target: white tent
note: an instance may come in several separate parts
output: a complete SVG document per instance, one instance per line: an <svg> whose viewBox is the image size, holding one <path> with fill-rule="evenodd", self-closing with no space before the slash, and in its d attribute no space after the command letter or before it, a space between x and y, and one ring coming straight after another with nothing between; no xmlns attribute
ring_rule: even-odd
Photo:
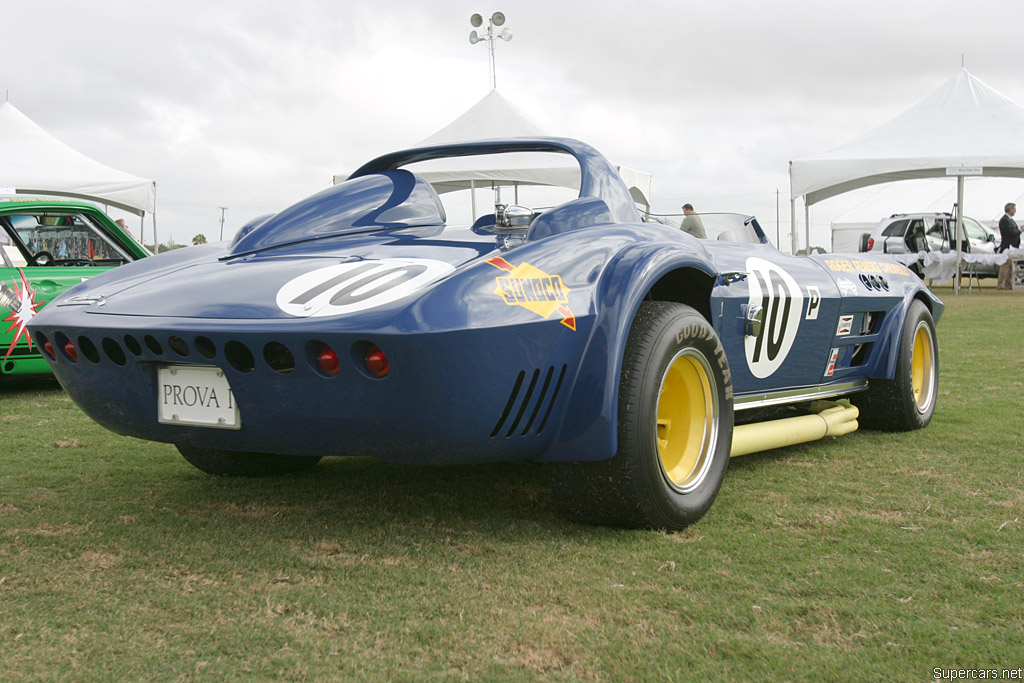
<svg viewBox="0 0 1024 683"><path fill-rule="evenodd" d="M417 173L433 185L439 193L489 187L493 184L506 186L525 185L544 185L571 188L579 188L579 168L572 159L559 154L546 155L551 159L543 159L539 154L502 154L499 159L495 157L464 157L427 162ZM517 108L496 90L491 90L484 98L452 122L418 143L417 147L456 142L499 138L549 136L548 132ZM615 165L638 205L650 206L651 174ZM334 184L343 181L347 176L335 175Z"/></svg>
<svg viewBox="0 0 1024 683"><path fill-rule="evenodd" d="M59 195L89 199L139 215L155 212L155 182L111 168L93 160L68 146L48 133L7 101L0 105L0 187L14 188L17 192Z"/></svg>
<svg viewBox="0 0 1024 683"><path fill-rule="evenodd" d="M823 153L790 162L791 203L794 210L797 197L803 197L806 207L839 194L871 185L909 179L954 176L958 178L958 203L963 207L963 179L965 175L1024 178L1024 109L970 74L964 69L923 100L892 120L845 144ZM795 210L792 219L794 242L796 238Z"/></svg>

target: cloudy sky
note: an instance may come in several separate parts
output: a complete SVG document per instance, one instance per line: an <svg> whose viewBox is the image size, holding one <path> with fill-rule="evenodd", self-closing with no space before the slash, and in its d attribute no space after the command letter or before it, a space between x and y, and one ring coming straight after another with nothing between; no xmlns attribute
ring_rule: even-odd
<svg viewBox="0 0 1024 683"><path fill-rule="evenodd" d="M857 2L698 0L611 1L509 0L489 5L460 0L364 2L315 0L175 1L45 0L4 6L4 36L0 44L0 88L18 109L59 139L104 164L157 181L159 239L187 242L197 233L219 237L221 207L226 207L225 238L255 215L273 212L328 185L332 175L352 170L371 157L414 144L447 124L487 94L490 82L486 47L468 42L470 14L503 11L515 38L497 46L497 89L552 133L584 139L617 162L653 173L654 210L670 213L688 200L700 209L757 213L768 231L774 232L779 191L783 246L789 243L788 161L835 147L903 112L966 66L972 74L1013 100L1024 104L1024 3L1019 0L861 0ZM861 195L821 203L811 216L816 243L825 243L829 221L864 200ZM1002 206L973 212L980 219L999 215ZM917 206L894 206L885 212L919 210Z"/></svg>

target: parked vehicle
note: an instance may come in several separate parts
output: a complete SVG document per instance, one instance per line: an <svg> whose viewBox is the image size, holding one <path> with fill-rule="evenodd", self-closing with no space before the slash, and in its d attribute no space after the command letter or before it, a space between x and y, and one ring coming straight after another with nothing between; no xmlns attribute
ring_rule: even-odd
<svg viewBox="0 0 1024 683"><path fill-rule="evenodd" d="M50 373L50 369L29 337L25 326L42 305L74 286L99 273L144 257L149 253L95 205L76 199L16 195L0 196L0 320L11 323L9 328L0 328L0 379Z"/></svg>
<svg viewBox="0 0 1024 683"><path fill-rule="evenodd" d="M676 529L697 521L715 500L730 457L854 431L860 420L877 429L910 430L928 425L938 398L938 349L934 326L945 307L907 268L883 256L786 256L771 245L755 218L703 216L707 239L699 239L673 226L643 222L615 167L588 144L564 138L518 138L442 145L395 152L370 161L342 183L243 228L232 243L198 246L130 264L82 283L32 319L31 332L69 394L94 420L119 433L173 444L192 465L211 474L259 476L306 469L325 456L368 455L395 462L426 464L529 460L546 464L557 500L570 517L585 522ZM563 153L580 165L580 197L546 210L501 204L471 225L449 226L437 192L406 166L431 159L525 152Z"/></svg>
<svg viewBox="0 0 1024 683"><path fill-rule="evenodd" d="M917 213L913 214L896 214L881 220L874 230L863 238L861 251L891 254L916 253L934 251L946 253L953 250L953 235L956 217L948 213ZM999 241L999 232L986 227L976 220L966 216L962 219L965 238L961 240L961 251L965 253L994 253ZM997 277L999 265L978 263L973 266L975 273L980 277ZM915 272L921 273L919 267Z"/></svg>

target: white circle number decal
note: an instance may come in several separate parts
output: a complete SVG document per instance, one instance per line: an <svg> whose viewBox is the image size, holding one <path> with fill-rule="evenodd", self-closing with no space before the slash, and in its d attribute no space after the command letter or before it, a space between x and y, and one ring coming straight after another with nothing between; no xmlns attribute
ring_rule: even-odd
<svg viewBox="0 0 1024 683"><path fill-rule="evenodd" d="M317 317L343 315L385 305L415 292L455 270L449 263L426 259L382 259L356 261L338 264L308 272L289 281L278 292L275 303L286 313L301 317Z"/></svg>
<svg viewBox="0 0 1024 683"><path fill-rule="evenodd" d="M766 378L778 370L790 351L797 334L801 319L803 306L803 295L796 281L785 271L775 264L760 258L748 258L746 263L749 285L748 307L759 307L762 323L758 336L746 336L744 340L746 361L751 372L757 378Z"/></svg>

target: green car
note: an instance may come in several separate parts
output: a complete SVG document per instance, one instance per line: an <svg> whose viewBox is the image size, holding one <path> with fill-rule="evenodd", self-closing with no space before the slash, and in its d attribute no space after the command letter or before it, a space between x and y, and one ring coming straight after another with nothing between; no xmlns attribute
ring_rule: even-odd
<svg viewBox="0 0 1024 683"><path fill-rule="evenodd" d="M146 256L150 253L96 206L77 199L12 195L0 195L0 380L31 375L50 374L50 369L31 340L25 326L41 306L75 285L103 271Z"/></svg>

